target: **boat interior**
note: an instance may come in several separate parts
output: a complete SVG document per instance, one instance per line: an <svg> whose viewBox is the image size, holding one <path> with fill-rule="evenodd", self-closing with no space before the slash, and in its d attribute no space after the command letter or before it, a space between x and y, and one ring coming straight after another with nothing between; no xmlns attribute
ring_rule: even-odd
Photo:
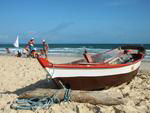
<svg viewBox="0 0 150 113"><path fill-rule="evenodd" d="M67 63L68 64L125 64L131 62L133 62L142 58L143 56L143 54L139 53L137 52L139 51L131 50L133 51L129 50L119 50L119 52L113 56L112 56L108 53L106 52L105 56L104 54L100 54L92 55L91 54L86 52L83 54L84 58L82 59Z"/></svg>

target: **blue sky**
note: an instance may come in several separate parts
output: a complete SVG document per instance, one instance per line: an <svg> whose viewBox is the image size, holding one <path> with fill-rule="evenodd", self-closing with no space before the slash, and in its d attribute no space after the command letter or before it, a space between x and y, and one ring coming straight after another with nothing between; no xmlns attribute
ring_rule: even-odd
<svg viewBox="0 0 150 113"><path fill-rule="evenodd" d="M13 43L17 35L19 35L21 43L25 43L32 37L34 37L37 43L40 43L42 39L46 40L50 43L150 43L150 0L0 0L0 43Z"/></svg>

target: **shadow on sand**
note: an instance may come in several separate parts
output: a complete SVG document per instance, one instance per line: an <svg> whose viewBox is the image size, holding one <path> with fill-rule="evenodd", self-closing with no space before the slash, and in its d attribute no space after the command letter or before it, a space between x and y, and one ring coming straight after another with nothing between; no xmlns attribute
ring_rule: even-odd
<svg viewBox="0 0 150 113"><path fill-rule="evenodd" d="M1 94L15 94L19 95L27 91L35 90L37 88L45 88L54 89L58 89L55 83L51 80L47 81L49 80L41 80L39 81L34 84L32 84L28 86L18 89L17 90L12 92L8 91L4 92L1 92Z"/></svg>

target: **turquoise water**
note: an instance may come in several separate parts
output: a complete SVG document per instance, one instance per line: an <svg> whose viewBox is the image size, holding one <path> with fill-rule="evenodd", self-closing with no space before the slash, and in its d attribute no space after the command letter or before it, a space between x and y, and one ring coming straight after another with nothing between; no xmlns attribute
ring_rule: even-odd
<svg viewBox="0 0 150 113"><path fill-rule="evenodd" d="M82 47L91 48L95 48L108 49L115 48L123 45L127 45L125 44L49 44L50 48L84 48ZM10 48L13 48L14 47L13 44L0 44L0 48L8 48L6 47ZM146 49L150 49L150 44L139 44L145 47ZM25 47L26 44L20 44L21 49L22 48ZM38 47L42 47L42 45L41 44L37 44L34 46Z"/></svg>
<svg viewBox="0 0 150 113"><path fill-rule="evenodd" d="M125 44L49 44L50 49L49 50L49 55L53 55L54 56L58 55L59 56L67 56L65 55L72 56L81 56L83 53L85 49L89 52L93 54L97 53L101 53L110 49L112 49L123 45L127 45ZM0 54L2 54L6 53L5 47L6 48L10 48L10 50L14 52L15 50L16 52L16 50L12 44L0 44ZM146 48L146 55L144 60L146 61L150 61L150 44L142 44L142 46ZM37 50L40 50L42 47L42 45L40 44L36 44L35 46ZM20 46L19 50L21 51L26 45L24 44L20 44Z"/></svg>

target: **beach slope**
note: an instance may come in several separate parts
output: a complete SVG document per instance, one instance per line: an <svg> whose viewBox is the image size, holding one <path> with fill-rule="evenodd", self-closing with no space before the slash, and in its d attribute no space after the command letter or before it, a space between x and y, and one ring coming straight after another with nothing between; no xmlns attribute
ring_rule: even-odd
<svg viewBox="0 0 150 113"><path fill-rule="evenodd" d="M33 111L25 110L14 110L10 108L11 103L18 97L18 95L23 93L27 91L34 90L35 88L48 87L53 87L54 84L50 84L45 80L46 74L45 70L43 69L36 59L30 58L19 58L11 56L0 56L0 113L34 113ZM114 90L120 90L122 93L124 97L124 104L112 106L97 105L97 106L86 103L66 102L65 102L51 106L49 110L39 110L38 112L43 113L41 112L52 113L102 113L118 113L122 112L129 113L146 113L150 112L150 73L148 69L148 66L150 66L149 62L144 63L144 61L140 70L137 76L128 84L124 84L120 86L112 88Z"/></svg>

